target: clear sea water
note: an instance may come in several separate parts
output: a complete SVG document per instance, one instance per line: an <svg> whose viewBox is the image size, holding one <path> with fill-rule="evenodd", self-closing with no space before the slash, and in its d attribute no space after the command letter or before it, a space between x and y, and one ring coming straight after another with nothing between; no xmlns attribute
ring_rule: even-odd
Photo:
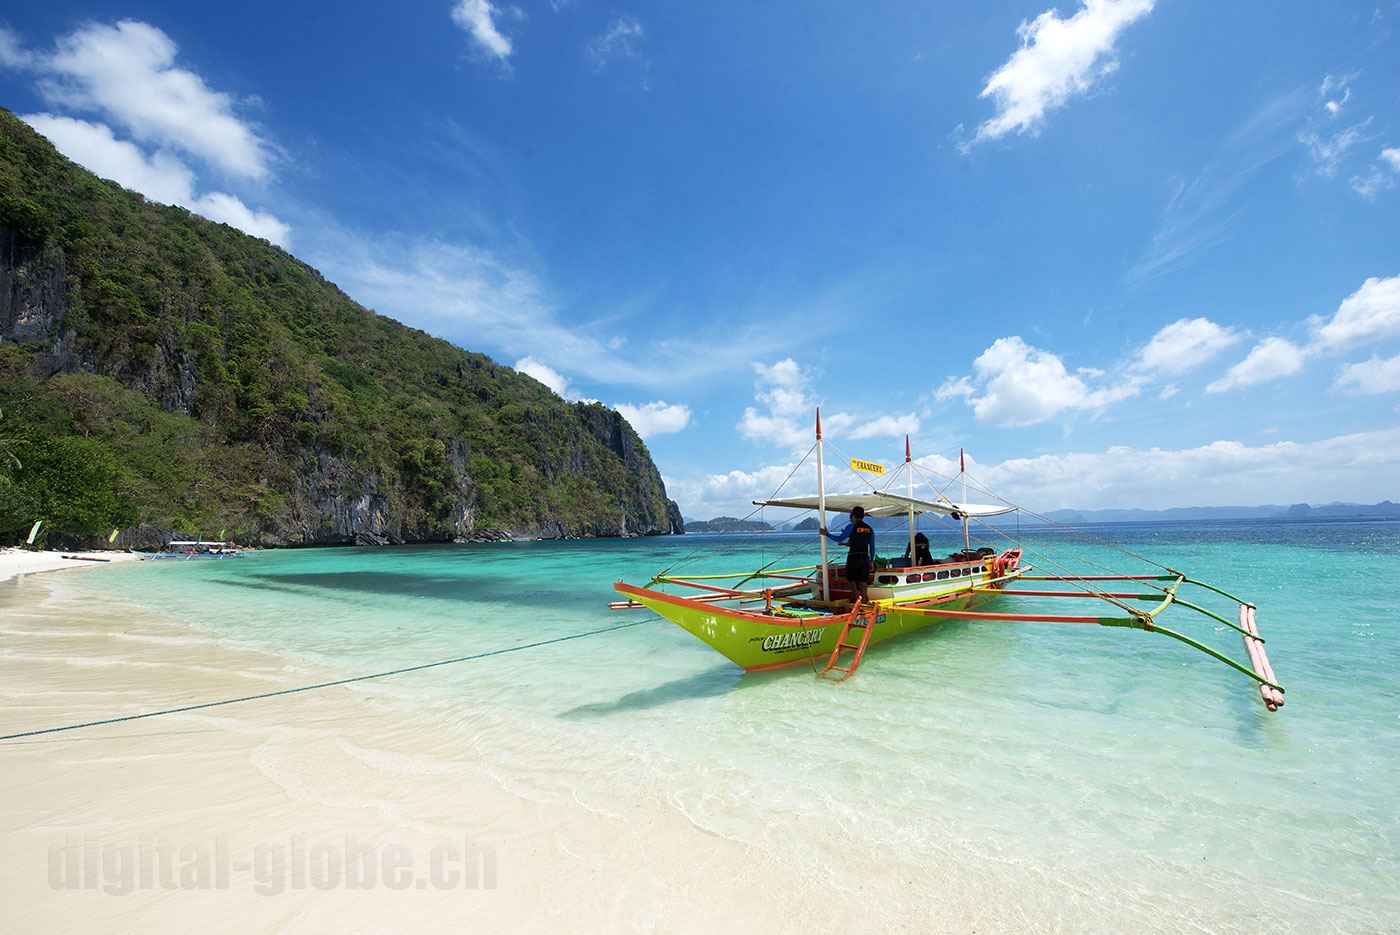
<svg viewBox="0 0 1400 935"><path fill-rule="evenodd" d="M814 562L816 542L797 534L750 537L717 558L717 540L692 536L635 540L271 551L228 562L131 562L73 582L176 620L352 676L425 663L641 620L641 626L365 683L358 690L403 701L450 725L506 777L526 788L543 770L589 807L618 809L633 794L681 811L702 831L744 841L837 880L897 865L922 879L932 899L997 898L1032 931L1068 927L1056 901L1102 905L1087 918L1134 919L1147 931L1400 931L1400 640L1395 614L1400 581L1400 524L1389 522L1233 522L1086 526L1091 535L1252 600L1288 704L1268 713L1251 682L1218 662L1163 636L1078 624L948 622L872 648L856 677L839 685L814 678L809 668L747 675L680 630L641 611L609 611L613 580L645 583L651 574L684 559L691 573ZM1106 545L1058 531L1025 529L1024 543L1040 568L1081 555L1073 570L1142 573L1147 566ZM1239 637L1212 621L1177 612L1171 625L1243 660ZM1230 601L1182 593L1234 620ZM1001 605L1039 609L1021 598ZM957 544L935 539L934 554Z"/></svg>

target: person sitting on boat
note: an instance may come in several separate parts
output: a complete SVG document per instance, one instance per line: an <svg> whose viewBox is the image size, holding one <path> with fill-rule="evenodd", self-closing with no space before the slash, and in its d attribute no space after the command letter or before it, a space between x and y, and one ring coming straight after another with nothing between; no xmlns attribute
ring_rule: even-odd
<svg viewBox="0 0 1400 935"><path fill-rule="evenodd" d="M930 565L934 564L929 547L929 542L927 536L921 532L914 536L914 559L912 564L908 561L909 555L907 547L903 557L905 567L913 567Z"/></svg>
<svg viewBox="0 0 1400 935"><path fill-rule="evenodd" d="M834 535L823 527L821 533L837 543L846 543L849 548L845 572L846 579L856 586L861 603L869 603L868 586L875 557L875 551L872 527L864 521L864 508L856 505L850 513L850 521L839 534Z"/></svg>

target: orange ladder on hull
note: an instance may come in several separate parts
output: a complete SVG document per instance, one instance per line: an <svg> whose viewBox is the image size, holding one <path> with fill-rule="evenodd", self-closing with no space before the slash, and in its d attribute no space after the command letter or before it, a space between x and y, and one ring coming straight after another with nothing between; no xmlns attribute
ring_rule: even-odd
<svg viewBox="0 0 1400 935"><path fill-rule="evenodd" d="M862 618L860 614L861 609L858 603L845 625L827 664L817 675L835 681L841 681L850 677L857 669L869 643L875 620L876 611L873 606ZM848 666L844 667L837 665L843 650L853 650L854 654ZM858 643L848 643L848 637L853 627L859 627L863 631ZM834 670L844 674L838 675L827 675Z"/></svg>

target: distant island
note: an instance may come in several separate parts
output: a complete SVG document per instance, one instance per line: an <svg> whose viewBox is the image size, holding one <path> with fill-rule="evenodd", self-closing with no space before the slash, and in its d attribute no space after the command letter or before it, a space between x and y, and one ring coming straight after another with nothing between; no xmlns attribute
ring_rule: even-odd
<svg viewBox="0 0 1400 935"><path fill-rule="evenodd" d="M1280 505L1267 505L1252 507L1186 507L1161 510L1123 509L1079 510L1057 510L1044 514L1049 520L1070 525L1090 523L1142 522L1250 519L1295 519L1300 520L1370 518L1400 518L1400 504L1387 500L1374 504L1334 503L1316 506L1300 503L1285 507Z"/></svg>
<svg viewBox="0 0 1400 935"><path fill-rule="evenodd" d="M686 533L754 532L759 531L772 531L773 527L769 523L752 520L742 520L729 516L722 516L707 520L686 520L684 529Z"/></svg>

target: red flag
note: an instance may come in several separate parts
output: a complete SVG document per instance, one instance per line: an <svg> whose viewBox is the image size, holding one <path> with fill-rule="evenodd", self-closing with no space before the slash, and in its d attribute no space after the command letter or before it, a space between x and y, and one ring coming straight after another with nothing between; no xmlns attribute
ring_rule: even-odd
<svg viewBox="0 0 1400 935"><path fill-rule="evenodd" d="M960 472L965 473L965 458L963 450L960 447Z"/></svg>

